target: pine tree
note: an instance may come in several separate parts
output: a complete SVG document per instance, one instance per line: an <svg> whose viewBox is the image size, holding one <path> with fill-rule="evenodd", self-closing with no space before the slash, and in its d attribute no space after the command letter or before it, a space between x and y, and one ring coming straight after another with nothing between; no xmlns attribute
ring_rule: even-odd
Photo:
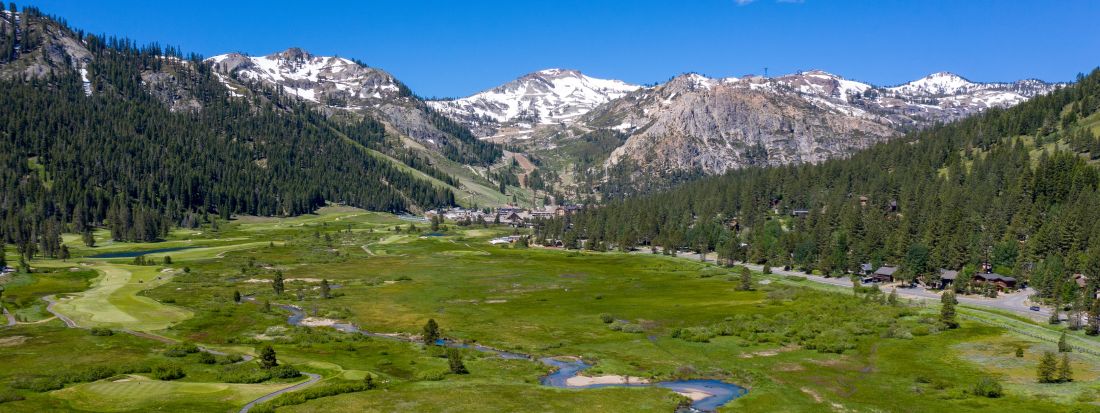
<svg viewBox="0 0 1100 413"><path fill-rule="evenodd" d="M1072 375L1072 369L1069 354L1063 353L1061 361L1058 367L1057 376L1057 381L1065 383L1073 380Z"/></svg>
<svg viewBox="0 0 1100 413"><path fill-rule="evenodd" d="M1085 330L1085 335L1094 336L1100 335L1100 299L1098 299L1093 301L1093 302L1088 313L1088 323Z"/></svg>
<svg viewBox="0 0 1100 413"><path fill-rule="evenodd" d="M1057 344L1058 352L1063 353L1070 352L1071 348L1067 342L1067 334L1064 330L1060 336L1059 340Z"/></svg>
<svg viewBox="0 0 1100 413"><path fill-rule="evenodd" d="M372 374L368 372L368 373L365 374L363 381L364 386L369 390L377 387L377 385L374 381Z"/></svg>
<svg viewBox="0 0 1100 413"><path fill-rule="evenodd" d="M327 279L323 279L320 286L322 298L327 299L331 298L331 289Z"/></svg>
<svg viewBox="0 0 1100 413"><path fill-rule="evenodd" d="M274 277L272 285L274 291L277 296L281 296L285 290L284 280L283 275L281 271L277 271Z"/></svg>
<svg viewBox="0 0 1100 413"><path fill-rule="evenodd" d="M235 290L233 294L233 299L235 303L240 303L242 298L240 292L237 290Z"/></svg>
<svg viewBox="0 0 1100 413"><path fill-rule="evenodd" d="M462 357L461 353L458 349L454 348L448 348L446 353L448 358L449 366L451 373L456 374L469 374L469 372L465 366Z"/></svg>
<svg viewBox="0 0 1100 413"><path fill-rule="evenodd" d="M953 291L945 291L941 296L941 307L940 320L947 328L952 329L957 328L959 325L956 319L956 311L955 307L957 302Z"/></svg>
<svg viewBox="0 0 1100 413"><path fill-rule="evenodd" d="M1053 352L1045 351L1039 363L1037 371L1037 378L1039 383L1052 383L1056 381L1056 375L1058 367L1057 365L1057 361Z"/></svg>
<svg viewBox="0 0 1100 413"><path fill-rule="evenodd" d="M90 248L95 247L95 239L93 233L89 230L85 230L82 234L82 240L86 247Z"/></svg>
<svg viewBox="0 0 1100 413"><path fill-rule="evenodd" d="M440 337L439 327L434 319L429 319L423 328L422 340L425 345L436 345L436 344Z"/></svg>
<svg viewBox="0 0 1100 413"><path fill-rule="evenodd" d="M260 349L260 363L261 367L265 369L269 369L278 366L278 364L275 350L273 349L271 345L266 345Z"/></svg>
<svg viewBox="0 0 1100 413"><path fill-rule="evenodd" d="M744 291L752 291L753 287L752 279L750 270L746 267L742 266L739 271L739 277L740 281L738 287L739 290Z"/></svg>
<svg viewBox="0 0 1100 413"><path fill-rule="evenodd" d="M894 306L898 304L898 294L896 288L893 288L887 299L887 304Z"/></svg>

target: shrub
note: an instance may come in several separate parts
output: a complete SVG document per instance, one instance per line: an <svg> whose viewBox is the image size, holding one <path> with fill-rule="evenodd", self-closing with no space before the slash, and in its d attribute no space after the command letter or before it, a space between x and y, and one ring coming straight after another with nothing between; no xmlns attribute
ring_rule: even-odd
<svg viewBox="0 0 1100 413"><path fill-rule="evenodd" d="M910 331L910 330L903 326L894 324L896 325L893 325L882 333L882 338L908 339L912 339L914 335Z"/></svg>
<svg viewBox="0 0 1100 413"><path fill-rule="evenodd" d="M8 402L16 401L20 401L26 399L21 395L8 389L3 389L5 390L0 390L0 404Z"/></svg>
<svg viewBox="0 0 1100 413"><path fill-rule="evenodd" d="M165 350L164 355L170 357L183 357L187 355L199 352L199 348L193 343L181 343L170 346Z"/></svg>
<svg viewBox="0 0 1100 413"><path fill-rule="evenodd" d="M369 390L371 386L361 381L345 381L321 386L311 387L297 391L283 394L276 398L256 406L251 412L273 412L275 408L294 405L302 404L310 400L342 394Z"/></svg>
<svg viewBox="0 0 1100 413"><path fill-rule="evenodd" d="M22 376L12 379L10 383L11 388L30 390L36 392L46 392L60 389L64 387L64 383L59 377L32 377Z"/></svg>
<svg viewBox="0 0 1100 413"><path fill-rule="evenodd" d="M705 343L717 335L712 329L705 327L689 327L687 328L680 329L674 332L674 337L676 337L689 342L696 342Z"/></svg>
<svg viewBox="0 0 1100 413"><path fill-rule="evenodd" d="M116 372L113 368L104 366L93 366L87 368L71 371L60 377L61 380L68 383L90 382L114 376Z"/></svg>
<svg viewBox="0 0 1100 413"><path fill-rule="evenodd" d="M1003 396L1003 387L996 379L989 377L983 377L973 386L973 393L978 396L992 398L997 398Z"/></svg>
<svg viewBox="0 0 1100 413"><path fill-rule="evenodd" d="M202 364L215 364L217 361L216 357L212 354L207 352L201 352L198 356L198 362Z"/></svg>
<svg viewBox="0 0 1100 413"><path fill-rule="evenodd" d="M238 354L230 354L225 356L218 359L218 364L231 364L238 363L243 361L243 357Z"/></svg>
<svg viewBox="0 0 1100 413"><path fill-rule="evenodd" d="M831 329L823 332L816 337L808 341L804 346L808 349L813 349L823 353L835 353L840 354L847 350L854 349L855 344L852 338L852 334L839 329Z"/></svg>
<svg viewBox="0 0 1100 413"><path fill-rule="evenodd" d="M94 336L110 336L114 334L113 330L106 328L98 327L94 327L90 330L90 334Z"/></svg>
<svg viewBox="0 0 1100 413"><path fill-rule="evenodd" d="M271 379L275 368L269 369L263 369L250 363L246 365L233 365L225 367L218 375L219 381L230 383L243 383L250 384L263 382Z"/></svg>
<svg viewBox="0 0 1100 413"><path fill-rule="evenodd" d="M301 376L300 371L292 366L284 364L271 369L270 372L273 377L286 379L287 378L296 378Z"/></svg>
<svg viewBox="0 0 1100 413"><path fill-rule="evenodd" d="M600 319L603 323L608 324L613 323L614 319L612 315L608 313L603 313L599 315Z"/></svg>
<svg viewBox="0 0 1100 413"><path fill-rule="evenodd" d="M164 380L168 381L182 378L186 375L181 367L173 365L160 365L152 367L151 371L152 376L159 380Z"/></svg>

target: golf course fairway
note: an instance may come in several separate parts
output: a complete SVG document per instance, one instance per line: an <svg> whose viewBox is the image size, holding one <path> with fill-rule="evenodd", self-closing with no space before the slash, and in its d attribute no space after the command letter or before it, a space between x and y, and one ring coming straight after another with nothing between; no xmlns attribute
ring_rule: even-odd
<svg viewBox="0 0 1100 413"><path fill-rule="evenodd" d="M192 317L192 312L182 308L162 304L150 298L138 295L142 291L156 287L165 283L172 277L173 271L157 272L157 268L116 264L98 263L91 266L103 275L93 280L93 287L84 292L61 298L55 306L54 310L71 318L81 327L106 327L123 328L138 331L150 331L164 329L172 324Z"/></svg>

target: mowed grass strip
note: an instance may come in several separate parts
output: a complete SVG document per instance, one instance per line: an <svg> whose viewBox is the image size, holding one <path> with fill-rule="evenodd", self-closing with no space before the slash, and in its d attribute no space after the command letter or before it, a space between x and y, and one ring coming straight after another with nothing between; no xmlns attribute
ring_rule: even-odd
<svg viewBox="0 0 1100 413"><path fill-rule="evenodd" d="M175 382L151 380L138 376L132 376L124 381L103 381L83 384L52 392L51 396L68 401L75 409L95 411L220 411L225 409L226 405L242 405L265 394L273 392L287 386L286 384L242 384Z"/></svg>
<svg viewBox="0 0 1100 413"><path fill-rule="evenodd" d="M54 310L73 318L80 327L101 327L124 328L142 331L160 330L192 316L192 311L183 308L162 304L148 297L138 295L141 291L156 287L167 282L172 277L170 272L158 272L156 267L148 267L114 264L98 264L93 267L103 275L93 281L92 288L71 298L60 300Z"/></svg>

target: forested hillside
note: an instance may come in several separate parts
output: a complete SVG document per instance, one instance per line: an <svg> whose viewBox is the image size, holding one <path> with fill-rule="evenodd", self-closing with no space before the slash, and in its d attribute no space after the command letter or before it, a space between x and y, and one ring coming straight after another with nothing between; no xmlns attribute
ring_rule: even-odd
<svg viewBox="0 0 1100 413"><path fill-rule="evenodd" d="M810 165L746 169L689 183L670 191L590 209L566 222L559 220L544 224L540 236L545 239L559 238L571 247L586 238L588 248L628 248L639 244L717 252L723 258L818 270L828 274L843 274L866 262L901 264L905 278L935 278L939 268L972 270L978 264L990 262L998 271L1023 278L1043 296L1065 303L1093 294L1100 280L1100 171L1093 164L1100 155L1100 71L1093 71L1075 84L1007 110L994 109L981 116L911 134L904 139L877 145L848 158ZM1072 281L1076 272L1088 276L1088 290L1083 295Z"/></svg>
<svg viewBox="0 0 1100 413"><path fill-rule="evenodd" d="M17 244L24 255L61 255L59 240L61 231L81 232L106 224L118 240L155 240L174 225L193 226L211 214L293 215L311 212L328 202L339 202L373 210L400 211L454 204L454 194L415 176L343 137L368 143L381 128L367 121L359 126L337 124L295 100L279 98L234 99L201 58L153 45L140 47L127 40L82 35L30 8L19 14L7 13L0 34L0 45L15 44L14 59L0 66L5 74L0 82L0 193L3 242ZM51 67L46 75L30 77L30 67ZM90 55L86 61L72 59L75 48ZM62 42L76 38L80 44Z"/></svg>

